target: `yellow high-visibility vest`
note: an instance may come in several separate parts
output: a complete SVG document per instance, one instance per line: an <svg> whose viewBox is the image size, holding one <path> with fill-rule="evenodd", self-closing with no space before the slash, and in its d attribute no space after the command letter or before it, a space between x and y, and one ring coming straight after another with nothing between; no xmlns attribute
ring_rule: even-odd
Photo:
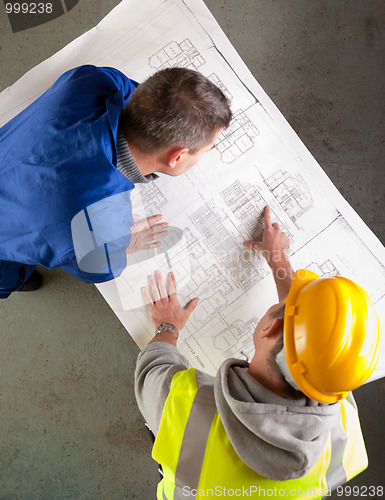
<svg viewBox="0 0 385 500"><path fill-rule="evenodd" d="M152 458L162 465L164 477L158 485L157 496L158 500L201 499L220 497L262 498L266 497L299 499L310 498L314 499L321 498L333 489L349 480L367 467L367 456L356 409L348 400L341 400L340 405L340 429L333 430L322 453L313 468L302 478L284 481L274 481L261 476L248 467L238 456L232 446L221 421L215 405L212 385L205 384L199 371L191 369L176 373L172 380L170 392L165 404L158 433L153 447Z"/></svg>

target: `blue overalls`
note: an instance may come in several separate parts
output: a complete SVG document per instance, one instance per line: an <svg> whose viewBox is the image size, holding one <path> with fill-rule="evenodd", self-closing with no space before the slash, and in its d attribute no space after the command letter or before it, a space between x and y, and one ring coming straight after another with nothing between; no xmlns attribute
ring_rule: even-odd
<svg viewBox="0 0 385 500"><path fill-rule="evenodd" d="M5 298L25 282L38 264L50 269L60 267L82 281L93 283L107 281L118 275L125 266L125 251L130 241L130 229L133 223L129 193L135 186L116 169L117 156L116 141L119 119L122 111L138 84L114 68L87 66L73 69L65 73L39 98L0 129L0 298ZM107 268L103 267L95 272L83 269L75 253L71 223L77 214L87 214L87 208L117 195L124 208L106 213L106 220L99 224L98 242L111 241L110 228L119 228L116 237L121 248L119 258L115 258L113 270L109 258ZM93 236L92 221L88 218L89 230Z"/></svg>

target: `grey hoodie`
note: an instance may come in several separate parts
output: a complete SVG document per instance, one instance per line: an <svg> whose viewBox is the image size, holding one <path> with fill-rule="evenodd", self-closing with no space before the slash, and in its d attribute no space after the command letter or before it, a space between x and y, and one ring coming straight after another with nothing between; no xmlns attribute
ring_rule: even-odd
<svg viewBox="0 0 385 500"><path fill-rule="evenodd" d="M268 390L247 372L248 363L242 360L230 359L222 364L218 371L216 378L203 373L205 383L213 385L216 406L231 443L241 460L259 474L270 479L282 481L302 477L312 468L323 450L326 442L334 428L339 428L340 404L321 404L311 400L304 396L295 400L284 398ZM187 360L174 346L164 343L152 343L139 354L135 376L135 390L139 408L148 424L155 434L158 430L163 409L169 391L172 377L179 371L187 369L189 365Z"/></svg>

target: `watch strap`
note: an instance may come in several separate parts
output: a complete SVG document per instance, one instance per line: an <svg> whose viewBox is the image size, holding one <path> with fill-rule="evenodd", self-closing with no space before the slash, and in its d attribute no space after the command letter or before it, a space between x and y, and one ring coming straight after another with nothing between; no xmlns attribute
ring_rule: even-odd
<svg viewBox="0 0 385 500"><path fill-rule="evenodd" d="M161 332L166 331L170 331L168 330L175 332L177 335L177 339L179 336L179 332L177 328L173 325L169 323L163 322L157 327L155 331L155 335Z"/></svg>

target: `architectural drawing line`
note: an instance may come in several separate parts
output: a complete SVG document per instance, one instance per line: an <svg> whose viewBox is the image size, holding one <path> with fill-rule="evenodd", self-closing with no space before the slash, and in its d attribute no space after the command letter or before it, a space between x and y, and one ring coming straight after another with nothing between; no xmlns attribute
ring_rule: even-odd
<svg viewBox="0 0 385 500"><path fill-rule="evenodd" d="M292 255L293 255L306 247L310 242L314 241L317 237L323 233L335 223L338 219L343 218L341 214L338 211L338 214L328 225L323 228L317 233L310 238L305 241L302 245L298 247Z"/></svg>
<svg viewBox="0 0 385 500"><path fill-rule="evenodd" d="M212 44L212 49L213 47L220 56L221 56L229 70L233 73L234 76L253 98L255 101L255 103L259 103L259 101L254 93L250 89L243 80L240 80L231 63L221 50L217 45L209 33L204 29L206 35L210 40ZM187 4L184 0L183 3L188 10L189 10L191 14L199 24L201 24L198 19L195 13ZM248 70L245 65L246 70Z"/></svg>

